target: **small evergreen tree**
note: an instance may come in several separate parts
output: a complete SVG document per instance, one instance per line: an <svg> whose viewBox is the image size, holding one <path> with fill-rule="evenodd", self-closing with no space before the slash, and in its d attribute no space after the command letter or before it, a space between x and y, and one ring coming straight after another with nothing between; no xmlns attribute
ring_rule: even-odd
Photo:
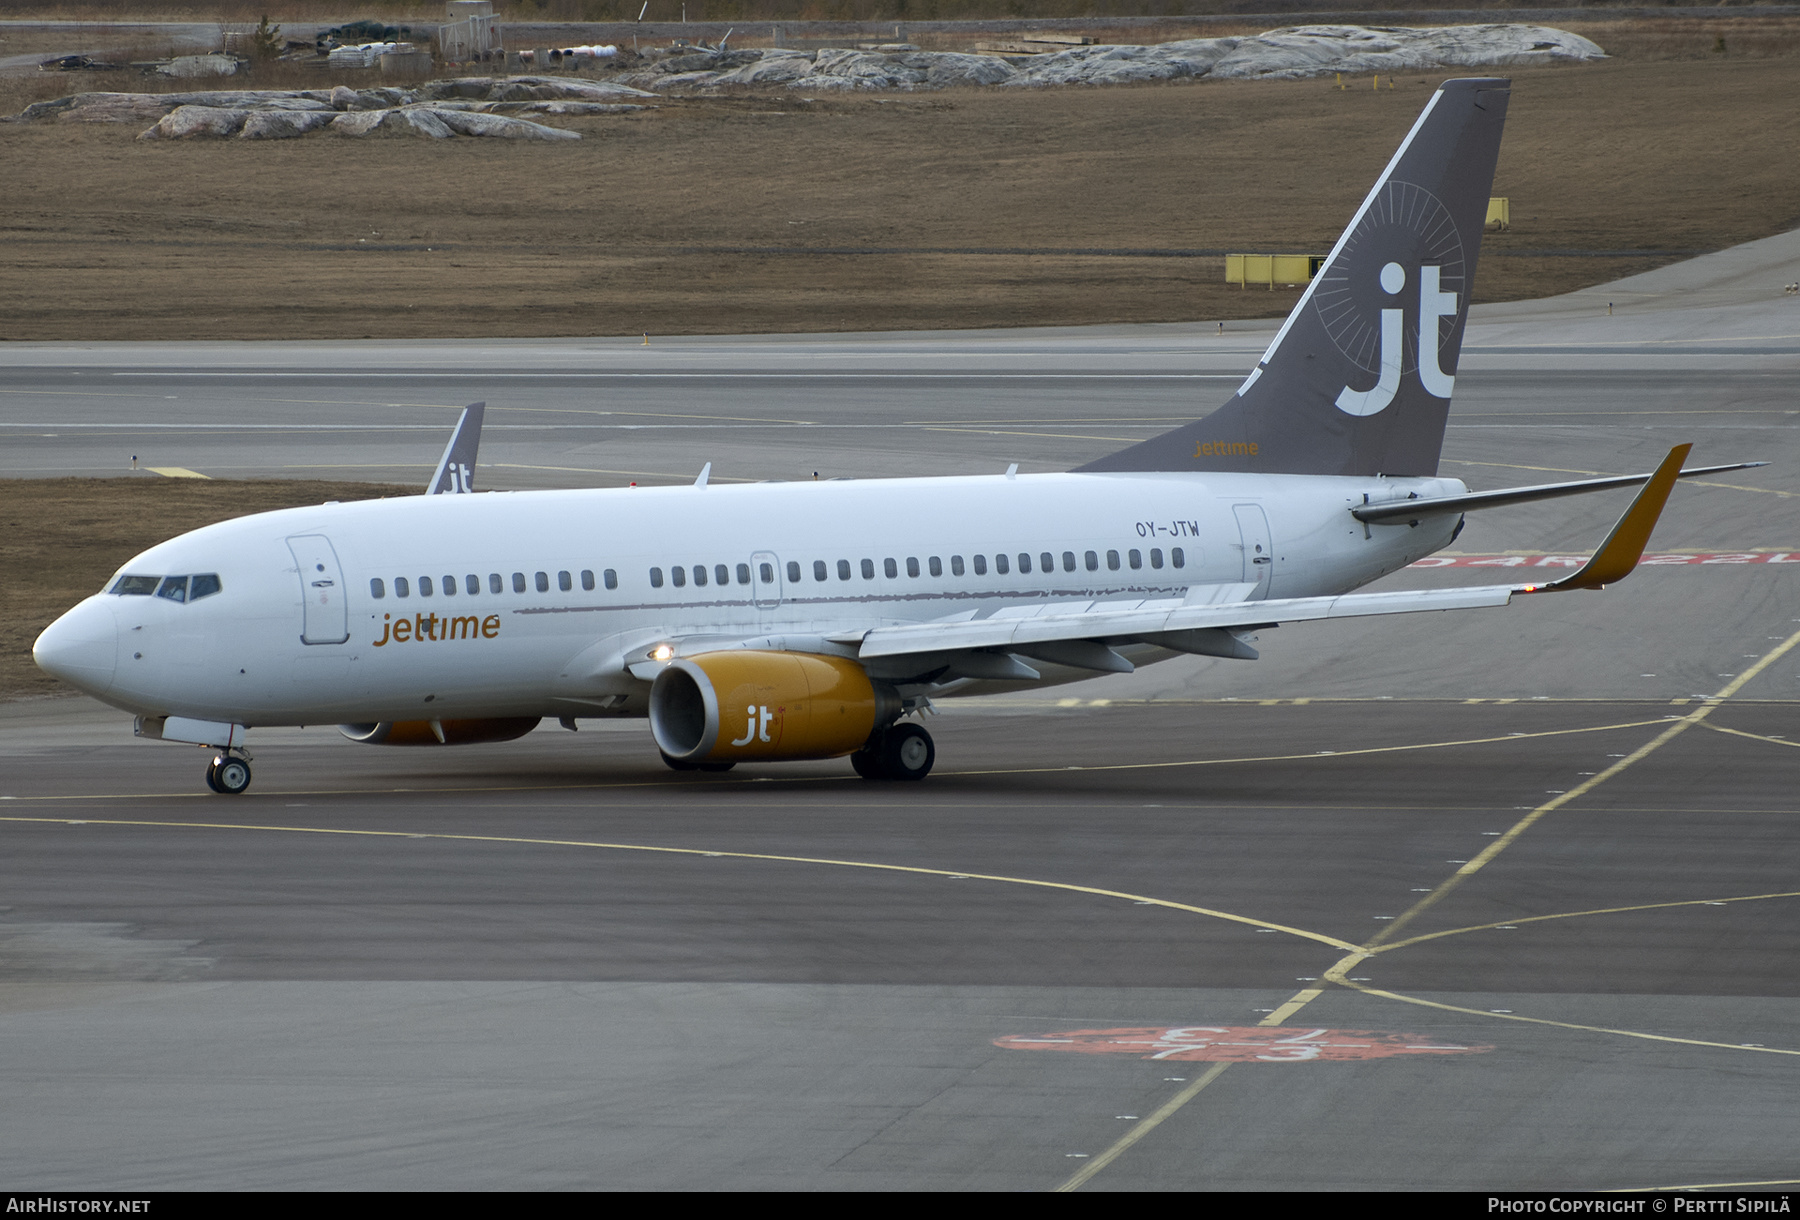
<svg viewBox="0 0 1800 1220"><path fill-rule="evenodd" d="M271 59L279 56L284 48L280 25L270 25L268 17L264 14L251 37L251 54L254 59L261 60Z"/></svg>

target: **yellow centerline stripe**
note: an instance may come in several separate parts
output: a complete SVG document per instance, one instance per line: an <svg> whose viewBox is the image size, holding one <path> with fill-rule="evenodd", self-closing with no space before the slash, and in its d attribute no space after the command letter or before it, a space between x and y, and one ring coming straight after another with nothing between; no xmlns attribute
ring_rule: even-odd
<svg viewBox="0 0 1800 1220"><path fill-rule="evenodd" d="M1069 772L1175 768L1267 762L1317 760L1383 753L1522 741L1538 738L1640 727L1668 723L1668 716L1658 719L1493 737L1275 756L1255 756L1134 764L1106 764L978 770L937 771L937 775L959 777L993 775L1056 774ZM853 783L852 776L833 774L696 780L660 779L554 784L361 789L292 790L261 793L265 796L383 795L453 791L459 793L599 790L640 787L741 785L755 783ZM0 800L43 802L55 801L177 799L197 795L191 792L3 795Z"/></svg>
<svg viewBox="0 0 1800 1220"><path fill-rule="evenodd" d="M1705 1040L1592 1025L1473 1008L1434 1001L1376 988L1349 979L1340 972L1351 967L1341 963L1326 972L1325 978L1332 982L1368 995L1423 1007L1493 1019L1533 1024L1583 1032L1605 1034L1658 1042L1795 1057L1800 1057L1800 1049L1789 1049ZM1354 959L1359 961L1368 955L1361 955ZM1349 957L1344 961L1355 964Z"/></svg>
<svg viewBox="0 0 1800 1220"><path fill-rule="evenodd" d="M1742 1189L1800 1184L1800 1179L1779 1179L1762 1181L1692 1184L1684 1185L1629 1188L1619 1188L1602 1193L1626 1193Z"/></svg>
<svg viewBox="0 0 1800 1220"><path fill-rule="evenodd" d="M1796 748L1800 748L1800 743L1726 727L1708 722L1701 726L1720 733L1743 737L1767 743Z"/></svg>
<svg viewBox="0 0 1800 1220"><path fill-rule="evenodd" d="M1111 1164L1124 1152L1188 1103L1195 1096L1219 1077L1231 1066L1230 1061L1221 1061L1214 1064L1151 1115L1138 1123L1132 1130L1056 1188L1053 1193L1070 1193L1076 1191L1089 1180Z"/></svg>
<svg viewBox="0 0 1800 1220"><path fill-rule="evenodd" d="M1432 940L1501 928L1509 928L1531 923L1604 915L1692 906L1719 905L1786 898L1800 898L1800 890L1723 898L1680 900L1566 912L1528 917L1520 917L1502 921L1429 933L1372 949L1368 956L1392 951Z"/></svg>
<svg viewBox="0 0 1800 1220"><path fill-rule="evenodd" d="M1108 771L1162 769L1280 761L1320 760L1367 755L1520 741L1574 734L1610 731L1670 723L1671 717L1665 716L1657 719L1490 737L1271 756L1256 756L1127 764L1104 764L952 771L940 774L962 776L1049 773L1076 771Z"/></svg>
<svg viewBox="0 0 1800 1220"><path fill-rule="evenodd" d="M1248 916L1132 893L1061 882L924 867L838 859L593 841L504 836L296 826L123 819L75 819L89 825L247 831L381 838L583 848L830 866L969 880L982 880L1112 898L1188 912L1256 928L1265 928L1343 949L1354 948L1347 942L1324 934ZM0 817L3 823L68 824L71 818Z"/></svg>
<svg viewBox="0 0 1800 1220"><path fill-rule="evenodd" d="M1639 762L1693 726L1702 723L1709 715L1751 680L1800 643L1800 632L1796 632L1685 716L1676 720L1650 741L1577 786L1538 806L1481 852L1384 928L1366 944L1372 950L1447 896L1467 878L1476 874L1541 819L1573 802Z"/></svg>

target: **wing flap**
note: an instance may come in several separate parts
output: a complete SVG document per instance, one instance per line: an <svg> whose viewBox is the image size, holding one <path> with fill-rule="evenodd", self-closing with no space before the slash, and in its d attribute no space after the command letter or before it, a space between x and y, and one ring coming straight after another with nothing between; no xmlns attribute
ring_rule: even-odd
<svg viewBox="0 0 1800 1220"><path fill-rule="evenodd" d="M863 659L927 652L1024 647L1065 641L1100 640L1120 642L1168 633L1212 628L1243 629L1292 622L1507 605L1515 586L1477 586L1459 588L1342 595L1327 597L1236 602L1219 605L1183 605L1170 609L1095 611L1076 614L1042 614L1030 619L989 619L960 623L931 623L871 629L862 637L859 655Z"/></svg>

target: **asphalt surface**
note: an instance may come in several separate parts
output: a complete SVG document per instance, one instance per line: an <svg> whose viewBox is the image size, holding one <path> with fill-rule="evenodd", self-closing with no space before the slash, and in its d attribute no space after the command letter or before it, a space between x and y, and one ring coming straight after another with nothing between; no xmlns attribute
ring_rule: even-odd
<svg viewBox="0 0 1800 1220"><path fill-rule="evenodd" d="M1465 353L1444 468L1478 488L1649 468L1671 443L1695 441L1695 461L1768 460L1773 465L1678 489L1652 545L1671 559L1602 594L1526 598L1503 610L1281 628L1255 663L1191 660L1036 695L951 707L932 721L939 769L921 786L865 785L841 763L792 764L697 778L664 771L641 725L547 729L511 744L413 753L356 747L326 728L262 733L252 792L234 801L202 794L203 752L131 739L127 718L76 698L0 704L0 1179L22 1189L334 1188L1239 1189L1619 1189L1795 1181L1800 1060L1800 841L1793 776L1800 706L1800 436L1799 235L1566 298L1485 310ZM1228 394L1267 332L1156 327L1042 333L488 345L14 345L0 350L1 474L116 473L133 445L144 464L214 475L338 473L423 480L461 401L487 398L486 486L570 486L713 475L764 478L1062 468L1205 410ZM1489 582L1592 547L1626 498L1606 495L1473 516L1454 567L1397 574L1394 583Z"/></svg>

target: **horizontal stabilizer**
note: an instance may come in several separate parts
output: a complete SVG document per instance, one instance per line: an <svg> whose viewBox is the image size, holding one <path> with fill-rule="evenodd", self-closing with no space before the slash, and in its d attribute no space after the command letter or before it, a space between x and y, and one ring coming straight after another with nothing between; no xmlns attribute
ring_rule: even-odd
<svg viewBox="0 0 1800 1220"><path fill-rule="evenodd" d="M1644 484L1656 476L1654 471L1647 473L1505 489L1445 497L1423 498L1361 505L1351 509L1352 516L1366 523L1409 523L1432 516L1461 514L1468 511L1505 506ZM1750 462L1680 470L1676 478L1685 479L1765 466L1767 462Z"/></svg>

